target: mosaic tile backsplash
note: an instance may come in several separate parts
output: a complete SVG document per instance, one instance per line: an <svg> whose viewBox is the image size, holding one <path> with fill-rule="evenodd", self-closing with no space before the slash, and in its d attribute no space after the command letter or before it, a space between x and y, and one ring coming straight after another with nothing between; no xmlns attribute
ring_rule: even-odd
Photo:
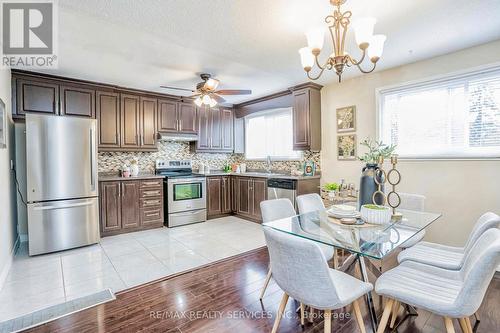
<svg viewBox="0 0 500 333"><path fill-rule="evenodd" d="M118 172L124 164L129 165L132 159L137 159L139 166L141 172L154 172L156 158L165 160L176 159L191 159L193 162L193 168L197 169L200 163L208 164L212 170L222 170L225 164L241 163L246 162L248 170L266 169L266 164L262 161L246 161L243 154L198 153L191 152L189 143L185 142L159 141L158 146L158 152L99 152L98 157L98 168L99 172ZM297 165L298 161L274 161L272 164L272 169L287 172ZM301 162L308 161L314 161L317 166L317 171L319 171L320 153L316 152L305 151Z"/></svg>

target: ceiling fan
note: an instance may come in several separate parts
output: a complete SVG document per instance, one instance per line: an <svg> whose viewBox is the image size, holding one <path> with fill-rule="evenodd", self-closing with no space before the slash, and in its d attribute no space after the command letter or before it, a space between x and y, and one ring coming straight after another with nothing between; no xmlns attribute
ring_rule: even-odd
<svg viewBox="0 0 500 333"><path fill-rule="evenodd" d="M195 90L183 88L167 86L159 86L162 88L177 90L188 91L195 93L189 97L198 97L193 101L197 106L208 105L211 107L213 107L219 103L224 103L226 100L219 95L248 95L252 93L252 90L242 90L230 89L216 90L220 82L220 81L212 77L212 75L207 73L203 73L199 75L203 81L197 84Z"/></svg>

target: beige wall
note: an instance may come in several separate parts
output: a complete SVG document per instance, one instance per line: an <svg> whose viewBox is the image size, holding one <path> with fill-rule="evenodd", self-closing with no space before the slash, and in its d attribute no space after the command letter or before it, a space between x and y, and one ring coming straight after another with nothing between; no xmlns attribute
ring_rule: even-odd
<svg viewBox="0 0 500 333"><path fill-rule="evenodd" d="M0 149L0 286L1 286L12 257L13 248L17 238L16 223L16 212L15 189L13 179L13 174L10 168L10 161L14 159L14 128L11 116L11 85L10 70L0 70L0 97L5 105L7 113L7 148Z"/></svg>
<svg viewBox="0 0 500 333"><path fill-rule="evenodd" d="M500 61L500 40L450 54L411 64L346 80L340 84L336 83L325 86L322 90L322 150L321 154L322 172L322 182L338 181L343 178L348 182L353 182L359 185L359 180L362 163L358 161L338 161L336 153L336 108L355 104L357 108L357 133L358 142L368 136L376 138L376 104L375 89L467 69ZM403 179L398 191L423 194L427 197L426 210L443 213L443 217L432 225L428 230L426 240L458 245L464 243L477 217L489 210L500 214L500 160L466 161L453 161L401 161L399 166ZM364 152L358 147L358 155Z"/></svg>

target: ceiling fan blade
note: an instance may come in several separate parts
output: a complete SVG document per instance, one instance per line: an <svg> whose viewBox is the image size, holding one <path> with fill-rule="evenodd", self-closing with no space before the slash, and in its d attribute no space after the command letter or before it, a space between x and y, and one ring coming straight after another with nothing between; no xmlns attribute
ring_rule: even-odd
<svg viewBox="0 0 500 333"><path fill-rule="evenodd" d="M161 86L163 85L159 86L162 88L176 90L186 91L195 92L195 90L183 88L174 87L166 86Z"/></svg>
<svg viewBox="0 0 500 333"><path fill-rule="evenodd" d="M211 94L210 96L218 102L216 103L225 103L226 101L225 99L220 96L219 96L215 94Z"/></svg>
<svg viewBox="0 0 500 333"><path fill-rule="evenodd" d="M188 97L191 98L196 97L202 95L199 93L195 94L194 94Z"/></svg>
<svg viewBox="0 0 500 333"><path fill-rule="evenodd" d="M219 90L214 92L214 93L222 95L247 95L252 94L252 91L250 90L238 90L232 89L234 90L227 89L225 90Z"/></svg>

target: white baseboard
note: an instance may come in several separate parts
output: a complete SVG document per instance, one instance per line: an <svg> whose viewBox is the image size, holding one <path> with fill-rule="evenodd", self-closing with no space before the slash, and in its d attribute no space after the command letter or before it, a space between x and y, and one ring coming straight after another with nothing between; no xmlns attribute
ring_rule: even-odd
<svg viewBox="0 0 500 333"><path fill-rule="evenodd" d="M19 234L19 238L21 243L29 241L28 240L28 235L26 234Z"/></svg>
<svg viewBox="0 0 500 333"><path fill-rule="evenodd" d="M18 236L14 245L11 251L9 258L8 258L6 263L2 269L0 273L0 290L2 289L9 272L12 265L13 259L17 249L19 247L20 243L20 237Z"/></svg>

